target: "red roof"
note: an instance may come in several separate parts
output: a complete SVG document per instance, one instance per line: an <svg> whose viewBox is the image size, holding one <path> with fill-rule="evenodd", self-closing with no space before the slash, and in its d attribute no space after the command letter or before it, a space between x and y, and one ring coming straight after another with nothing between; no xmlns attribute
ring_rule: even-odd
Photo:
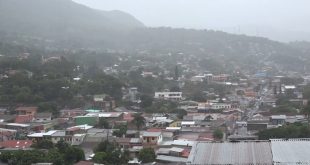
<svg viewBox="0 0 310 165"><path fill-rule="evenodd" d="M19 107L15 110L18 111L37 111L38 107Z"/></svg>
<svg viewBox="0 0 310 165"><path fill-rule="evenodd" d="M190 153L190 149L185 149L181 152L181 156L184 157L188 158L188 157Z"/></svg>
<svg viewBox="0 0 310 165"><path fill-rule="evenodd" d="M0 146L7 148L20 148L18 149L30 148L31 144L32 146L32 141L30 140L7 140L9 141L0 142Z"/></svg>
<svg viewBox="0 0 310 165"><path fill-rule="evenodd" d="M162 129L158 128L151 128L147 129L147 132L162 132Z"/></svg>
<svg viewBox="0 0 310 165"><path fill-rule="evenodd" d="M203 133L199 135L198 140L201 141L213 141L214 140L213 133Z"/></svg>
<svg viewBox="0 0 310 165"><path fill-rule="evenodd" d="M17 117L16 115L15 122L16 123L28 123L32 121L33 120L33 116L31 115L18 115Z"/></svg>
<svg viewBox="0 0 310 165"><path fill-rule="evenodd" d="M75 164L76 165L93 165L94 163L93 162L85 161L81 161Z"/></svg>

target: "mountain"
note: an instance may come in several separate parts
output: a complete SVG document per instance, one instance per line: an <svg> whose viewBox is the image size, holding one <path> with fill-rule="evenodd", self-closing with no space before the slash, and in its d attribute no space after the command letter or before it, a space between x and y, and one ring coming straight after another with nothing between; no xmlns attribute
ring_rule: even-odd
<svg viewBox="0 0 310 165"><path fill-rule="evenodd" d="M291 44L283 43L260 37L254 37L243 35L236 35L218 31L208 30L175 29L171 28L152 28L146 27L132 16L126 13L119 11L103 11L92 9L69 0L0 0L0 41L20 45L34 47L40 49L44 48L48 50L86 49L98 51L121 52L127 54L139 54L144 53L143 56L149 55L152 57L179 53L195 57L195 61L200 62L204 60L211 60L216 61L223 66L228 65L256 69L265 66L272 66L281 70L284 68L291 70L296 70L301 71L310 70L310 59L308 45L299 43Z"/></svg>
<svg viewBox="0 0 310 165"><path fill-rule="evenodd" d="M129 14L119 11L101 11L92 9L69 0L0 0L0 31L3 31L13 33L31 35L37 37L45 37L64 38L73 36L102 35L106 34L108 32L113 32L119 30L127 30L144 27L142 23Z"/></svg>

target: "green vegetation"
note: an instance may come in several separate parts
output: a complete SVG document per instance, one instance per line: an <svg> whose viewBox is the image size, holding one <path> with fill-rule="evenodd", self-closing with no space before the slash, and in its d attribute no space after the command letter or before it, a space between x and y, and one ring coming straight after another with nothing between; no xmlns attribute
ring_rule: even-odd
<svg viewBox="0 0 310 165"><path fill-rule="evenodd" d="M93 159L94 162L97 163L112 165L116 165L127 164L127 163L129 159L129 153L127 150L123 151L122 151L120 147L113 143L107 142L109 141L103 141L105 142L101 142L94 150L95 155Z"/></svg>
<svg viewBox="0 0 310 165"><path fill-rule="evenodd" d="M156 156L154 150L155 149L149 148L144 148L139 152L138 157L139 161L142 161L142 163L149 163L155 161Z"/></svg>
<svg viewBox="0 0 310 165"><path fill-rule="evenodd" d="M260 140L266 140L274 138L309 138L310 136L310 128L306 125L298 123L294 123L296 124L293 124L282 126L278 128L269 129L263 130L258 133L258 136Z"/></svg>
<svg viewBox="0 0 310 165"><path fill-rule="evenodd" d="M1 162L7 163L10 165L30 165L34 163L52 163L55 165L72 165L77 162L85 159L84 152L82 149L74 146L70 146L70 145L63 141L59 141L56 145L51 145L51 141L45 140L34 145L36 149L34 150L27 150L9 151L5 151L1 152L0 157ZM41 150L41 149L45 149L45 150Z"/></svg>
<svg viewBox="0 0 310 165"><path fill-rule="evenodd" d="M113 136L119 137L123 137L123 135L126 135L127 127L127 125L123 124L119 124L121 125L117 125L113 128L116 129L118 129L113 132Z"/></svg>
<svg viewBox="0 0 310 165"><path fill-rule="evenodd" d="M141 113L137 113L133 115L134 119L132 121L133 125L134 123L137 129L138 130L139 130L145 125L146 121L146 120L142 115Z"/></svg>
<svg viewBox="0 0 310 165"><path fill-rule="evenodd" d="M222 130L218 129L217 129L213 131L213 137L217 140L222 140L223 139L223 135L224 135Z"/></svg>

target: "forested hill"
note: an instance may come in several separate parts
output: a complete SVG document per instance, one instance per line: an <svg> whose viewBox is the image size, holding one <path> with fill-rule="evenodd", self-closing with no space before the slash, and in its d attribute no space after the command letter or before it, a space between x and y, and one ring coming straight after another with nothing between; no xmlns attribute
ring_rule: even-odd
<svg viewBox="0 0 310 165"><path fill-rule="evenodd" d="M179 53L196 56L198 61L212 59L218 61L224 65L230 65L235 66L244 65L248 68L261 65L271 65L279 69L284 68L291 70L305 71L310 64L309 44L301 43L294 43L288 44L272 41L266 38L253 37L242 35L235 35L223 32L208 30L174 29L172 28L152 28L146 27L132 16L120 11L99 11L76 3L70 0L0 0L0 41L9 43L42 49L62 50L75 49L87 49L99 51L113 50L117 52L124 52L130 54L136 54L140 52L144 52L153 56L158 54L162 55L172 53Z"/></svg>
<svg viewBox="0 0 310 165"><path fill-rule="evenodd" d="M11 32L39 37L43 36L54 37L57 39L64 37L93 35L103 35L110 31L121 30L126 30L144 26L141 22L137 20L132 16L126 13L119 11L103 11L92 9L69 0L0 0L0 19L1 23L0 28L1 31Z"/></svg>

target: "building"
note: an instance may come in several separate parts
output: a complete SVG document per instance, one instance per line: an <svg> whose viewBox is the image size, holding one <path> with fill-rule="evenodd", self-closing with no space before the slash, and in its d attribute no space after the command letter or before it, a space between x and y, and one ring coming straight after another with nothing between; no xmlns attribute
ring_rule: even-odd
<svg viewBox="0 0 310 165"><path fill-rule="evenodd" d="M211 109L215 110L226 109L231 109L231 104L223 103L211 103Z"/></svg>
<svg viewBox="0 0 310 165"><path fill-rule="evenodd" d="M295 164L309 164L310 162L310 156L309 158L310 152L310 139L272 139L271 142L271 146L273 158L273 161L274 165Z"/></svg>
<svg viewBox="0 0 310 165"><path fill-rule="evenodd" d="M155 92L155 94L154 98L157 99L169 100L174 101L178 101L182 100L182 92Z"/></svg>
<svg viewBox="0 0 310 165"><path fill-rule="evenodd" d="M78 116L82 116L86 114L85 110L79 109L64 109L60 111L60 116L64 118L72 118Z"/></svg>
<svg viewBox="0 0 310 165"><path fill-rule="evenodd" d="M129 100L132 102L139 102L138 93L138 88L136 87L132 87L130 88L129 88L128 92Z"/></svg>
<svg viewBox="0 0 310 165"><path fill-rule="evenodd" d="M143 145L157 145L162 142L163 136L162 137L162 132L151 132L145 131L147 132L144 132L142 136L143 138Z"/></svg>
<svg viewBox="0 0 310 165"><path fill-rule="evenodd" d="M50 122L52 119L52 113L37 113L34 119L35 122Z"/></svg>
<svg viewBox="0 0 310 165"><path fill-rule="evenodd" d="M95 126L98 122L98 116L76 116L75 118L74 116L74 121L75 125L83 125L87 124L88 125Z"/></svg>
<svg viewBox="0 0 310 165"><path fill-rule="evenodd" d="M37 112L38 108L39 107L19 107L16 109L15 110L17 113L17 115L28 115L35 116Z"/></svg>
<svg viewBox="0 0 310 165"><path fill-rule="evenodd" d="M115 100L111 97L107 95L103 94L99 95L94 95L93 100L93 108L101 109L106 111L110 111L114 109L116 107L115 102Z"/></svg>
<svg viewBox="0 0 310 165"><path fill-rule="evenodd" d="M215 164L219 165L238 164L248 165L253 164L258 164L271 165L273 164L272 159L271 147L269 141L261 142L256 142L253 141L249 142L242 142L234 143L228 142L220 143L200 142L196 142L193 146L186 164L189 165L213 165Z"/></svg>
<svg viewBox="0 0 310 165"><path fill-rule="evenodd" d="M30 115L17 115L15 119L15 123L29 123L33 121L34 120L34 116Z"/></svg>
<svg viewBox="0 0 310 165"><path fill-rule="evenodd" d="M270 118L270 123L273 125L282 125L286 123L286 119L287 119L286 115L272 115Z"/></svg>

